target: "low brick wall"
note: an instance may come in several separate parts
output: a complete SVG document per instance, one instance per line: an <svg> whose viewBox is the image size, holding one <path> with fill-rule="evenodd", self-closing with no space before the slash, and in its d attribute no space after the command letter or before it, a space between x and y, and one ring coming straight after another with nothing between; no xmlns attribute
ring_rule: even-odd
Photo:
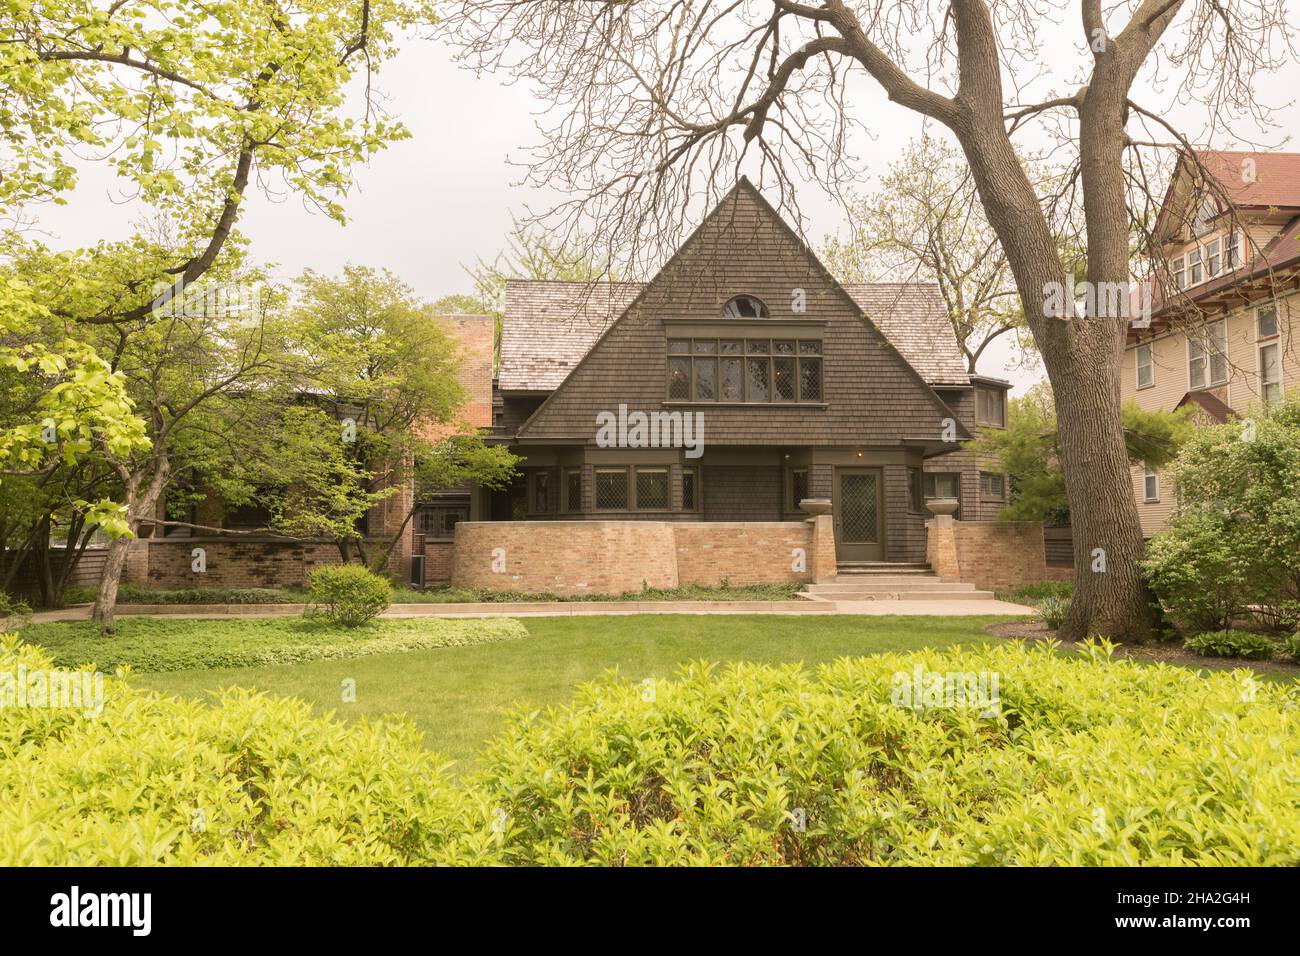
<svg viewBox="0 0 1300 956"><path fill-rule="evenodd" d="M947 517L936 517L927 522L927 559L936 573L942 578L974 584L982 590L1007 592L1043 580L1065 580L1072 576L1071 569L1047 567L1042 526L1035 523L1000 524L996 522L960 522Z"/></svg>
<svg viewBox="0 0 1300 956"><path fill-rule="evenodd" d="M619 594L649 587L670 588L685 584L716 585L725 580L734 587L767 583L799 583L826 579L827 564L834 575L834 550L829 518L819 518L816 524L809 522L528 521L516 522L459 522L456 531L452 583L457 586L496 591L560 594Z"/></svg>
<svg viewBox="0 0 1300 956"><path fill-rule="evenodd" d="M307 584L311 571L318 566L340 563L338 547L329 542L314 542L235 540L212 538L160 538L133 541L124 575L124 582L166 588L302 587ZM194 548L204 549L206 570L200 574L192 569Z"/></svg>

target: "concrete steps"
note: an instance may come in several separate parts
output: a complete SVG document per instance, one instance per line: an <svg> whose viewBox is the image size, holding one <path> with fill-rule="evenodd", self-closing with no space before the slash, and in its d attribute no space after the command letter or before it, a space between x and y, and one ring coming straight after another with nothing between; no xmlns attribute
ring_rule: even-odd
<svg viewBox="0 0 1300 956"><path fill-rule="evenodd" d="M995 600L993 592L977 590L973 584L943 580L925 564L899 564L884 562L855 562L840 564L834 581L806 585L798 597L813 601L892 601Z"/></svg>

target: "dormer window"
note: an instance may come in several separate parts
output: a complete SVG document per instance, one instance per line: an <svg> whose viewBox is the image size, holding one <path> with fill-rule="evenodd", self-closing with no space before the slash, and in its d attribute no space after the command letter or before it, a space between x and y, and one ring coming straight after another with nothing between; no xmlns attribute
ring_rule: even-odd
<svg viewBox="0 0 1300 956"><path fill-rule="evenodd" d="M1197 210L1192 226L1192 237L1202 237L1213 229L1213 221L1218 215L1218 203L1211 197L1206 196L1202 201Z"/></svg>
<svg viewBox="0 0 1300 956"><path fill-rule="evenodd" d="M748 295L742 295L731 298L722 309L722 315L728 318L734 318L751 319L755 318L764 319L769 317L769 313L764 303L756 297Z"/></svg>

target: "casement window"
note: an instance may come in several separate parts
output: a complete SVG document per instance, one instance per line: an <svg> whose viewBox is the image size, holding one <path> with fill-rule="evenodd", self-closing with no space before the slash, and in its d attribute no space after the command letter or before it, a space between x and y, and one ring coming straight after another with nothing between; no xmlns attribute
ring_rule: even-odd
<svg viewBox="0 0 1300 956"><path fill-rule="evenodd" d="M1137 347L1135 356L1136 362L1136 387L1141 390L1155 385L1155 377L1153 359L1153 347L1151 343L1144 343Z"/></svg>
<svg viewBox="0 0 1300 956"><path fill-rule="evenodd" d="M667 370L668 374L667 397L669 401L747 403L821 403L823 396L822 378L823 374L822 345L821 340L756 338L716 339L712 338L668 339Z"/></svg>
<svg viewBox="0 0 1300 956"><path fill-rule="evenodd" d="M700 486L699 469L695 467L685 467L682 471L682 510L687 511L698 511L700 506Z"/></svg>
<svg viewBox="0 0 1300 956"><path fill-rule="evenodd" d="M1204 326L1202 330L1188 337L1189 359L1189 385L1193 391L1226 383L1228 379L1228 368L1226 338L1226 322L1222 320Z"/></svg>
<svg viewBox="0 0 1300 956"><path fill-rule="evenodd" d="M1280 399L1282 394L1282 379L1279 343L1275 341L1259 346L1259 373L1261 381L1261 396L1266 403L1274 402Z"/></svg>
<svg viewBox="0 0 1300 956"><path fill-rule="evenodd" d="M566 511L572 513L582 512L582 474L580 468L567 468L565 472L565 499L564 506Z"/></svg>
<svg viewBox="0 0 1300 956"><path fill-rule="evenodd" d="M536 514L545 514L549 509L549 473L544 471L537 471L532 473L532 512Z"/></svg>
<svg viewBox="0 0 1300 956"><path fill-rule="evenodd" d="M627 510L629 505L628 468L596 468L595 473L595 505L597 510Z"/></svg>
<svg viewBox="0 0 1300 956"><path fill-rule="evenodd" d="M665 466L639 467L620 467L596 467L595 475L596 509L600 511L668 511L670 507L669 484L669 469Z"/></svg>
<svg viewBox="0 0 1300 956"><path fill-rule="evenodd" d="M800 502L809 497L809 470L804 467L790 469L789 474L789 494L787 505L787 511L800 511Z"/></svg>
<svg viewBox="0 0 1300 956"><path fill-rule="evenodd" d="M1275 304L1257 308L1256 314L1257 332L1257 338L1261 340L1272 338L1278 335L1277 310Z"/></svg>
<svg viewBox="0 0 1300 956"><path fill-rule="evenodd" d="M458 522L468 520L469 506L468 501L461 501L422 506L417 513L415 520L415 532L433 540L450 540L454 538L454 528Z"/></svg>
<svg viewBox="0 0 1300 956"><path fill-rule="evenodd" d="M954 473L928 473L924 475L924 496L926 500L941 499L959 499L960 474Z"/></svg>
<svg viewBox="0 0 1300 956"><path fill-rule="evenodd" d="M1159 500L1159 477L1155 470L1145 466L1144 471L1144 500L1147 502L1155 502Z"/></svg>
<svg viewBox="0 0 1300 956"><path fill-rule="evenodd" d="M981 500L996 501L1005 501L1005 477L1001 474L985 472L979 472Z"/></svg>
<svg viewBox="0 0 1300 956"><path fill-rule="evenodd" d="M924 499L922 483L922 472L920 468L909 467L907 470L909 502L909 510L913 513L921 513L924 509Z"/></svg>
<svg viewBox="0 0 1300 956"><path fill-rule="evenodd" d="M1005 405L1006 393L1000 389L977 387L975 392L976 400L976 419L978 424L1005 427L1006 420Z"/></svg>

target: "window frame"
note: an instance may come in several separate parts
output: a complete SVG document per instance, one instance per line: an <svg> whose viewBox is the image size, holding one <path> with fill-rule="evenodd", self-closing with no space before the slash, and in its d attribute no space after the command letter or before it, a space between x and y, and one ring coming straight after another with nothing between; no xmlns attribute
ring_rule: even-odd
<svg viewBox="0 0 1300 956"><path fill-rule="evenodd" d="M795 493L795 474L804 473L804 485L806 495L811 496L811 468L807 465L791 465L786 470L784 495L786 510L791 513L797 513L801 511L799 506L800 500Z"/></svg>
<svg viewBox="0 0 1300 956"><path fill-rule="evenodd" d="M1182 291L1187 288L1186 279L1186 268L1185 255L1181 255L1170 261L1170 271L1172 280L1176 291Z"/></svg>
<svg viewBox="0 0 1300 956"><path fill-rule="evenodd" d="M645 465L641 466L631 466L631 472L629 510L641 512L645 511L667 513L672 510L671 469L666 465ZM652 507L644 507L640 500L638 479L642 473L658 473L664 475L664 497L662 506Z"/></svg>
<svg viewBox="0 0 1300 956"><path fill-rule="evenodd" d="M1160 500L1159 474L1156 470L1144 465L1143 480L1143 499L1144 503L1158 503ZM1154 492L1148 489L1154 484Z"/></svg>
<svg viewBox="0 0 1300 956"><path fill-rule="evenodd" d="M923 472L922 485L922 493L924 500L960 500L961 472ZM938 482L939 478L951 478L954 483L954 494L949 496L938 494ZM930 494L929 489L932 485L935 494Z"/></svg>
<svg viewBox="0 0 1300 956"><path fill-rule="evenodd" d="M997 502L1002 503L1006 501L1006 477L1003 473L990 472L981 470L979 473L980 501ZM990 479L997 478L1001 489L998 495L993 495L986 492L985 487L985 478Z"/></svg>
<svg viewBox="0 0 1300 956"><path fill-rule="evenodd" d="M1196 334L1187 334L1188 386L1190 391L1199 391L1226 385L1231 375L1228 359L1227 327L1226 318L1203 324ZM1222 378L1216 378L1214 374L1214 361L1216 357L1223 359L1223 371ZM1198 360L1201 364L1204 381L1198 385L1193 373L1194 365ZM1214 336L1210 331L1212 327L1217 327L1222 330L1221 336ZM1194 349L1199 349L1201 353L1199 357L1194 354ZM1216 342L1222 342L1221 348ZM1209 346L1214 345L1213 351Z"/></svg>
<svg viewBox="0 0 1300 956"><path fill-rule="evenodd" d="M975 417L977 425L990 427L1005 428L1007 411L1006 391L986 385L975 385ZM985 418L981 409L981 403L980 399L982 394L995 399L999 410L1000 420L990 420Z"/></svg>
<svg viewBox="0 0 1300 956"><path fill-rule="evenodd" d="M549 493L549 469L535 469L529 473L528 513L542 515L551 513ZM541 507L538 506L540 492L541 498Z"/></svg>
<svg viewBox="0 0 1300 956"><path fill-rule="evenodd" d="M745 321L750 320L762 320L771 318L771 311L763 299L751 293L740 293L730 297L718 312L724 319ZM755 316L729 315L727 310L736 302L743 299L748 299L758 304L759 314Z"/></svg>
<svg viewBox="0 0 1300 956"><path fill-rule="evenodd" d="M630 466L624 465L613 465L609 466L596 466L593 475L593 508L594 512L613 513L624 513L631 510L632 490L630 475ZM615 474L620 472L623 476L624 504L620 507L601 507L599 497L599 479L602 474Z"/></svg>
<svg viewBox="0 0 1300 956"><path fill-rule="evenodd" d="M779 335L768 332L750 335L738 329L736 335L669 335L665 343L665 402L696 405L825 406L825 361L824 340L822 336ZM724 397L724 366L730 362L738 362L740 373L740 398ZM778 362L791 362L793 398L778 398L777 379ZM752 398L750 369L752 363L762 363L766 373L766 398ZM713 398L699 398L697 366L710 363L713 369ZM686 362L686 397L674 396L674 362ZM804 370L815 366L817 386L815 398L805 395ZM739 343L739 351L724 351L724 344ZM713 343L707 351L698 351L696 343ZM791 346L790 352L778 351L779 345ZM684 343L686 348L673 348Z"/></svg>
<svg viewBox="0 0 1300 956"><path fill-rule="evenodd" d="M682 478L682 498L681 511L689 513L699 513L702 509L702 469L698 466L683 466L681 470ZM689 507L686 503L686 480L688 475L693 478L694 492L694 500Z"/></svg>
<svg viewBox="0 0 1300 956"><path fill-rule="evenodd" d="M1267 405L1282 399L1284 390L1284 380L1280 342L1276 336L1257 344L1256 348L1261 400ZM1268 381L1265 377L1265 364L1263 356L1266 349L1273 349L1276 354L1275 364L1276 370L1276 381ZM1275 389L1273 396L1269 395L1270 388Z"/></svg>
<svg viewBox="0 0 1300 956"><path fill-rule="evenodd" d="M1154 359L1154 350L1152 341L1137 344L1135 351L1135 383L1137 391L1155 387L1156 381ZM1144 367L1142 355L1145 348L1147 357L1145 367L1150 375L1144 385L1142 372Z"/></svg>
<svg viewBox="0 0 1300 956"><path fill-rule="evenodd" d="M1272 341L1280 336L1280 326L1278 320L1277 302L1273 302L1266 306L1256 306L1254 310L1255 314L1255 328L1257 341L1262 342ZM1261 316L1271 312L1273 328L1272 332L1265 334L1262 330Z"/></svg>
<svg viewBox="0 0 1300 956"><path fill-rule="evenodd" d="M925 510L924 482L922 469L918 467L907 466L909 513L916 514L923 514Z"/></svg>
<svg viewBox="0 0 1300 956"><path fill-rule="evenodd" d="M582 514L582 497L583 483L581 466L569 466L562 469L563 481L561 489L564 499L562 503L564 513L573 514ZM576 503L572 500L571 479L576 476L578 480L578 499Z"/></svg>

